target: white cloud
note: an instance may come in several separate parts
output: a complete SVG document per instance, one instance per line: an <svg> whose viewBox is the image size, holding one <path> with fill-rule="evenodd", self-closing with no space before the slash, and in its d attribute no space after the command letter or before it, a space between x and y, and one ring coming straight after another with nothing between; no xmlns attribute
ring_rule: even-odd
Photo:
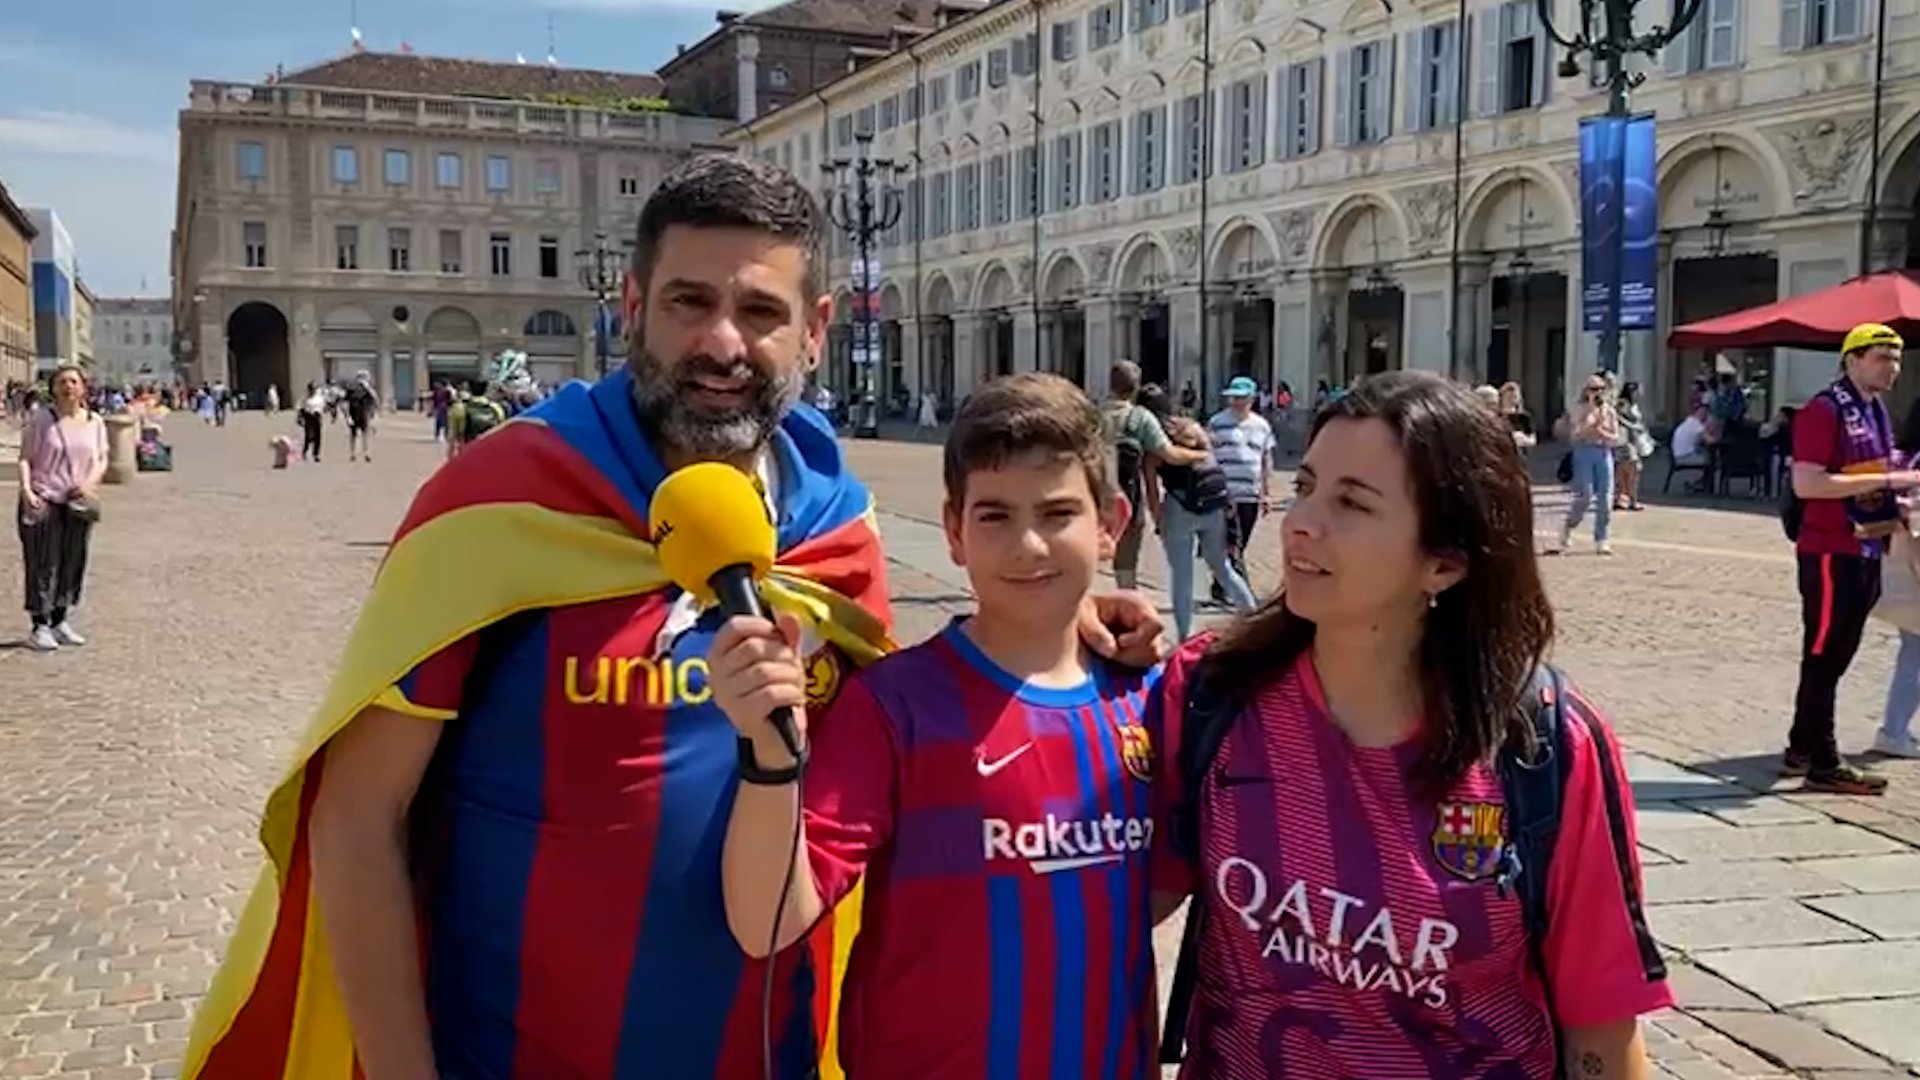
<svg viewBox="0 0 1920 1080"><path fill-rule="evenodd" d="M136 127L85 114L39 110L27 110L11 115L0 114L0 149L20 154L36 154L64 157L161 162L171 162L178 150L174 133L162 128Z"/></svg>

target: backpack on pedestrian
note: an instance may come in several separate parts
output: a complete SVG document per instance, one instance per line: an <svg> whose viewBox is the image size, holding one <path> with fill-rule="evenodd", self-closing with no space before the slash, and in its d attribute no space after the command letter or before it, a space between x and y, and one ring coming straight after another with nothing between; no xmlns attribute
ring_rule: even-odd
<svg viewBox="0 0 1920 1080"><path fill-rule="evenodd" d="M506 420L503 406L489 398L476 396L465 402L462 430L462 441L471 443Z"/></svg>
<svg viewBox="0 0 1920 1080"><path fill-rule="evenodd" d="M1546 978L1544 950L1548 926L1548 881L1571 762L1565 735L1564 679L1556 668L1543 663L1534 669L1527 695L1533 703L1531 746L1513 738L1498 752L1496 766L1505 799L1508 841L1503 848L1496 883L1502 895L1519 895L1529 954L1552 1016L1551 984ZM1208 682L1204 658L1190 670L1183 706L1181 740L1173 765L1180 778L1180 800L1172 809L1167 824L1175 856L1197 867L1201 858L1199 810L1202 786L1228 732L1246 704ZM1187 1026L1197 982L1199 944L1207 908L1203 889L1196 890L1190 903L1165 1016L1159 1058L1161 1064L1178 1064L1184 1059ZM1561 1029L1554 1019L1555 1038L1558 1043ZM1603 753L1601 767L1610 770Z"/></svg>

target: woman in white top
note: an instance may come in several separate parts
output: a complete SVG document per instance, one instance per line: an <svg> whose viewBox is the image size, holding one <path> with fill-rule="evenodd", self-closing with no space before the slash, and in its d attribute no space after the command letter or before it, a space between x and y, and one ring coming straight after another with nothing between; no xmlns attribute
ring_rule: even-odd
<svg viewBox="0 0 1920 1080"><path fill-rule="evenodd" d="M1569 413L1566 421L1571 444L1573 501L1560 531L1558 551L1564 551L1570 542L1572 531L1580 525L1590 504L1595 511L1594 536L1597 554L1612 555L1609 536L1614 490L1614 464L1613 449L1623 439L1620 418L1610 398L1608 383L1604 375L1596 374L1588 378L1580 401Z"/></svg>

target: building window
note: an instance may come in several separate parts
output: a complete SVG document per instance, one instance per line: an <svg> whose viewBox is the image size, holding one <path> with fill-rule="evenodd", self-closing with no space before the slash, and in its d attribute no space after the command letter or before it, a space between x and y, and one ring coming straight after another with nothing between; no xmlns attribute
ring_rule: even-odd
<svg viewBox="0 0 1920 1080"><path fill-rule="evenodd" d="M1012 198L1009 154L1000 154L987 161L987 220L989 225L1004 225L1011 220Z"/></svg>
<svg viewBox="0 0 1920 1080"><path fill-rule="evenodd" d="M857 135L873 135L875 131L876 108L873 104L860 108L855 115L855 130Z"/></svg>
<svg viewBox="0 0 1920 1080"><path fill-rule="evenodd" d="M557 236L545 235L539 238L539 272L541 277L547 279L557 279L559 275L559 240Z"/></svg>
<svg viewBox="0 0 1920 1080"><path fill-rule="evenodd" d="M1167 107L1161 104L1137 112L1132 119L1131 147L1129 154L1131 165L1131 189L1134 194L1143 194L1159 190L1165 183L1165 152L1167 121Z"/></svg>
<svg viewBox="0 0 1920 1080"><path fill-rule="evenodd" d="M845 147L851 145L853 138L853 119L851 115L836 117L833 128L833 142L835 147Z"/></svg>
<svg viewBox="0 0 1920 1080"><path fill-rule="evenodd" d="M354 225L338 225L335 231L336 253L336 270L357 270L359 266L357 247L358 243L358 227Z"/></svg>
<svg viewBox="0 0 1920 1080"><path fill-rule="evenodd" d="M411 254L411 233L409 228L403 227L388 228L389 260L389 270L395 272L410 272Z"/></svg>
<svg viewBox="0 0 1920 1080"><path fill-rule="evenodd" d="M1076 19L1053 23L1051 30L1051 51L1052 59L1057 62L1069 62L1077 57L1077 33L1079 24Z"/></svg>
<svg viewBox="0 0 1920 1080"><path fill-rule="evenodd" d="M1117 198L1119 194L1120 123L1116 120L1098 124L1092 130L1091 149L1089 153L1091 189L1088 195L1088 203L1103 203Z"/></svg>
<svg viewBox="0 0 1920 1080"><path fill-rule="evenodd" d="M1227 172L1244 172L1264 164L1267 102L1267 77L1263 74L1237 81L1228 88L1225 128L1225 144L1228 156L1224 163Z"/></svg>
<svg viewBox="0 0 1920 1080"><path fill-rule="evenodd" d="M265 222L244 222L242 227L244 254L244 265L248 268L264 268L268 267L267 238L267 231Z"/></svg>
<svg viewBox="0 0 1920 1080"><path fill-rule="evenodd" d="M640 178L636 171L625 170L620 173L617 181L619 196L631 198L638 197L641 189Z"/></svg>
<svg viewBox="0 0 1920 1080"><path fill-rule="evenodd" d="M1392 97L1391 65L1386 61L1390 38L1359 45L1339 54L1336 75L1336 145L1377 143L1385 140L1391 132L1390 113Z"/></svg>
<svg viewBox="0 0 1920 1080"><path fill-rule="evenodd" d="M1814 46L1849 41L1861 36L1863 0L1799 0L1804 10L1804 46ZM1793 0L1783 2L1783 17L1792 14ZM1714 24L1709 17L1710 35Z"/></svg>
<svg viewBox="0 0 1920 1080"><path fill-rule="evenodd" d="M151 325L143 322L142 329L142 346L153 346L153 333Z"/></svg>
<svg viewBox="0 0 1920 1080"><path fill-rule="evenodd" d="M497 232L490 234L490 254L491 272L493 276L510 276L512 272L511 265L511 238L509 234Z"/></svg>
<svg viewBox="0 0 1920 1080"><path fill-rule="evenodd" d="M971 162L959 167L956 188L956 231L967 232L980 229L982 202L981 166L976 162Z"/></svg>
<svg viewBox="0 0 1920 1080"><path fill-rule="evenodd" d="M987 82L990 87L996 88L1004 86L1009 78L1009 55L1006 47L990 51L987 61Z"/></svg>
<svg viewBox="0 0 1920 1080"><path fill-rule="evenodd" d="M1278 137L1278 156L1290 159L1306 157L1319 152L1321 136L1321 90L1324 80L1324 60L1316 59L1287 66L1284 76L1281 127Z"/></svg>
<svg viewBox="0 0 1920 1080"><path fill-rule="evenodd" d="M945 109L948 103L949 84L947 76L943 75L928 82L927 87L927 115L935 115Z"/></svg>
<svg viewBox="0 0 1920 1080"><path fill-rule="evenodd" d="M1196 13L1205 8L1209 0L1179 0L1178 9L1180 14L1185 15Z"/></svg>
<svg viewBox="0 0 1920 1080"><path fill-rule="evenodd" d="M1204 96L1195 93L1178 102L1178 162L1176 183L1188 184L1200 181L1205 170L1209 148L1206 132L1206 113Z"/></svg>
<svg viewBox="0 0 1920 1080"><path fill-rule="evenodd" d="M486 160L486 188L489 193L501 194L510 192L512 185L512 170L510 157L503 155L489 155Z"/></svg>
<svg viewBox="0 0 1920 1080"><path fill-rule="evenodd" d="M879 105L879 126L882 131L889 131L898 126L900 115L900 95L893 95L881 101Z"/></svg>
<svg viewBox="0 0 1920 1080"><path fill-rule="evenodd" d="M462 158L458 153L442 152L436 155L436 185L443 189L459 189L462 185Z"/></svg>
<svg viewBox="0 0 1920 1080"><path fill-rule="evenodd" d="M253 141L243 141L237 145L238 172L241 179L247 181L257 181L264 180L266 176L266 156L264 144Z"/></svg>
<svg viewBox="0 0 1920 1080"><path fill-rule="evenodd" d="M332 176L335 183L343 185L356 185L359 181L359 156L356 148L348 146L334 146L332 152Z"/></svg>
<svg viewBox="0 0 1920 1080"><path fill-rule="evenodd" d="M384 155L384 173L385 183L390 186L407 186L410 182L410 155L407 151L399 149L387 149Z"/></svg>
<svg viewBox="0 0 1920 1080"><path fill-rule="evenodd" d="M1741 0L1702 0L1698 13L1681 34L1663 50L1665 66L1669 73L1680 74L1730 67L1739 62L1743 20ZM1830 31L1845 28L1832 26L1820 14L1824 9L1817 0L1781 0L1781 49L1792 50L1843 38L1816 39L1808 32L1814 30ZM1853 7L1853 34L1858 34L1858 5L1852 3L1843 6ZM1826 25L1814 26L1816 20Z"/></svg>
<svg viewBox="0 0 1920 1080"><path fill-rule="evenodd" d="M1021 147L1017 150L1015 174L1015 201L1016 215L1021 219L1030 219L1038 214L1040 207L1041 177L1039 165L1039 153L1036 147L1030 145Z"/></svg>
<svg viewBox="0 0 1920 1080"><path fill-rule="evenodd" d="M555 159L536 159L534 174L534 186L536 194L547 195L558 195L562 190L560 163Z"/></svg>
<svg viewBox="0 0 1920 1080"><path fill-rule="evenodd" d="M965 102L977 97L980 91L981 77L981 62L977 60L958 69L955 74L956 83L955 94L956 101Z"/></svg>
<svg viewBox="0 0 1920 1080"><path fill-rule="evenodd" d="M1054 141L1053 188L1053 210L1058 211L1071 210L1080 205L1080 162L1082 139L1080 132L1071 132L1056 136Z"/></svg>
<svg viewBox="0 0 1920 1080"><path fill-rule="evenodd" d="M454 229L442 229L439 234L440 252L440 273L456 275L463 273L463 244L461 231Z"/></svg>
<svg viewBox="0 0 1920 1080"><path fill-rule="evenodd" d="M1484 14L1476 62L1478 72L1477 113L1488 116L1535 107L1544 104L1551 67L1548 61L1546 36L1538 27L1533 0L1509 0Z"/></svg>
<svg viewBox="0 0 1920 1080"><path fill-rule="evenodd" d="M1407 35L1409 83L1405 93L1407 114L1405 124L1410 131L1426 131L1452 126L1457 115L1459 43L1456 23L1449 21L1426 26Z"/></svg>
<svg viewBox="0 0 1920 1080"><path fill-rule="evenodd" d="M935 238L944 237L950 233L952 217L951 188L951 174L944 172L934 176L931 189L930 236Z"/></svg>
<svg viewBox="0 0 1920 1080"><path fill-rule="evenodd" d="M791 84L791 75L784 66L776 65L768 70L768 84L770 88L777 90L784 90L789 88Z"/></svg>
<svg viewBox="0 0 1920 1080"><path fill-rule="evenodd" d="M123 332L123 344L132 346L134 338L132 325L129 323L124 325Z"/></svg>
<svg viewBox="0 0 1920 1080"><path fill-rule="evenodd" d="M922 100L923 93L921 85L917 84L908 88L901 93L902 103L901 108L903 121L911 121L916 120L921 116Z"/></svg>
<svg viewBox="0 0 1920 1080"><path fill-rule="evenodd" d="M1120 19L1121 9L1119 0L1112 1L1090 11L1087 16L1089 51L1097 51L1116 43L1120 37Z"/></svg>
<svg viewBox="0 0 1920 1080"><path fill-rule="evenodd" d="M1010 61L1011 73L1017 77L1027 77L1034 74L1038 65L1038 37L1036 33L1029 32L1014 41L1010 47Z"/></svg>
<svg viewBox="0 0 1920 1080"><path fill-rule="evenodd" d="M1131 16L1130 20L1132 32L1137 33L1149 28L1166 23L1168 16L1168 0L1131 0Z"/></svg>

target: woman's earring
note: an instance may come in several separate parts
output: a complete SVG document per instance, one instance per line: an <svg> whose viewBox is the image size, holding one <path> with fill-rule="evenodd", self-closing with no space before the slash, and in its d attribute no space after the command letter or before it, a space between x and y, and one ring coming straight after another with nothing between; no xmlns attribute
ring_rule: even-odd
<svg viewBox="0 0 1920 1080"><path fill-rule="evenodd" d="M1436 609L1438 605L1438 593L1430 593L1427 597L1427 608L1430 610Z"/></svg>

